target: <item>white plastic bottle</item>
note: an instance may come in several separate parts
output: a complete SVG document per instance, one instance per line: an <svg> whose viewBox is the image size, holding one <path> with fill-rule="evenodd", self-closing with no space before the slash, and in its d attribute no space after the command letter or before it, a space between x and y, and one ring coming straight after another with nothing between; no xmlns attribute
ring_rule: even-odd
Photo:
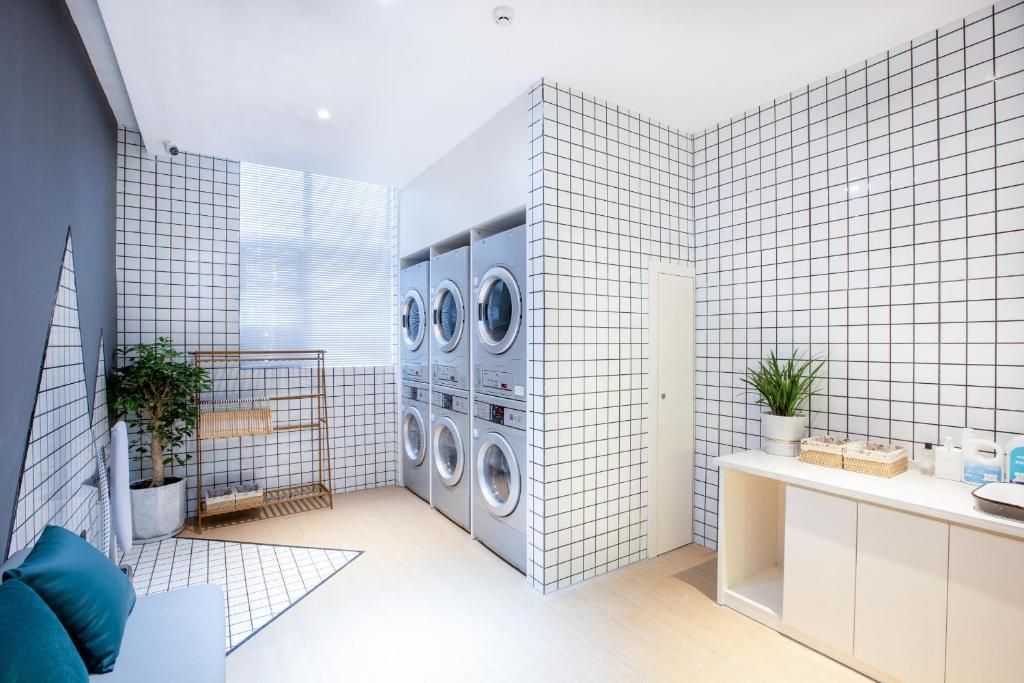
<svg viewBox="0 0 1024 683"><path fill-rule="evenodd" d="M962 435L963 465L963 482L980 485L991 482L998 482L1006 480L1006 455L1000 446L993 441L976 438L970 428L963 430ZM994 457L979 451L979 447L990 448L994 453Z"/></svg>
<svg viewBox="0 0 1024 683"><path fill-rule="evenodd" d="M1015 483L1024 484L1024 435L1012 438L1008 443L1007 448L1007 459L1008 481Z"/></svg>

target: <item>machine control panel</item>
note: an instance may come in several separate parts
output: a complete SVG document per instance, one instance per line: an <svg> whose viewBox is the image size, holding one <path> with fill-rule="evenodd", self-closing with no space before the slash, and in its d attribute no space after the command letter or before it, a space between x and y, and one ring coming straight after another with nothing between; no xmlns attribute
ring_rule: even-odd
<svg viewBox="0 0 1024 683"><path fill-rule="evenodd" d="M435 381L447 383L458 383L460 375L459 369L454 366L447 366L435 362L433 365L433 377Z"/></svg>
<svg viewBox="0 0 1024 683"><path fill-rule="evenodd" d="M404 363L402 366L402 378L406 380L419 381L426 381L425 370L423 364L415 363Z"/></svg>
<svg viewBox="0 0 1024 683"><path fill-rule="evenodd" d="M429 393L427 389L418 387L403 385L402 388L402 397L408 399L423 402L427 402Z"/></svg>
<svg viewBox="0 0 1024 683"><path fill-rule="evenodd" d="M467 398L442 392L435 389L433 394L431 403L435 406L456 412L466 414L468 413L469 401Z"/></svg>
<svg viewBox="0 0 1024 683"><path fill-rule="evenodd" d="M474 405L474 413L475 417L494 423L522 430L526 430L526 414L524 410L516 409L487 403L477 400Z"/></svg>
<svg viewBox="0 0 1024 683"><path fill-rule="evenodd" d="M511 373L497 371L485 370L480 366L476 366L475 380L477 389L487 389L496 390L505 394L520 398L525 398L525 388L521 385L514 385Z"/></svg>

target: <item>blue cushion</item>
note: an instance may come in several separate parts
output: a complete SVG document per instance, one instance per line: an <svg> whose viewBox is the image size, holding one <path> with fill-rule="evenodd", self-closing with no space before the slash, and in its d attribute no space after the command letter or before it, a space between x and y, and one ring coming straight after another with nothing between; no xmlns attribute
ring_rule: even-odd
<svg viewBox="0 0 1024 683"><path fill-rule="evenodd" d="M0 668L0 681L15 683L57 683L87 681L88 675L85 666L68 634L56 616L41 598L29 587L17 580L9 580L0 585Z"/></svg>
<svg viewBox="0 0 1024 683"><path fill-rule="evenodd" d="M19 566L4 573L4 579L17 579L32 588L50 608L64 626L89 671L95 673L111 672L118 654L127 619L135 603L135 593L129 580L112 562L89 543L72 532L58 526L47 526L24 562Z"/></svg>

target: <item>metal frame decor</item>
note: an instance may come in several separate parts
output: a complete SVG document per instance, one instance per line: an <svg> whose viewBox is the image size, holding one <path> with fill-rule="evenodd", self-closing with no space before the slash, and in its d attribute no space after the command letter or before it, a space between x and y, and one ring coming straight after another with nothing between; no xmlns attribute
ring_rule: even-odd
<svg viewBox="0 0 1024 683"><path fill-rule="evenodd" d="M333 509L332 468L326 390L325 350L286 351L216 350L193 351L194 364L211 370L214 377L214 387L209 393L196 397L200 415L196 432L197 504L195 532L201 535L204 519L245 509L260 509L302 500L321 499ZM273 488L262 488L262 497L258 504L249 503L243 507L223 506L208 510L202 494L202 444L204 440L265 435L294 430L315 430L317 434L314 440L317 466L316 481ZM254 396L252 389L243 389L242 372L272 363L314 368L312 391L305 393ZM309 401L309 419L302 418L299 422L275 423L272 406L282 401ZM215 370L236 370L233 376L218 378Z"/></svg>

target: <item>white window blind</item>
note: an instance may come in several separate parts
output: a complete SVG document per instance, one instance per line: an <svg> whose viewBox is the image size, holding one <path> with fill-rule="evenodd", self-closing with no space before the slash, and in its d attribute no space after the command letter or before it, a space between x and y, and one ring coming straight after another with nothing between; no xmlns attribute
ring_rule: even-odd
<svg viewBox="0 0 1024 683"><path fill-rule="evenodd" d="M242 162L240 196L240 328L242 348L254 350L325 349L329 366L362 366L392 363L392 269L394 254L394 190L388 187Z"/></svg>

